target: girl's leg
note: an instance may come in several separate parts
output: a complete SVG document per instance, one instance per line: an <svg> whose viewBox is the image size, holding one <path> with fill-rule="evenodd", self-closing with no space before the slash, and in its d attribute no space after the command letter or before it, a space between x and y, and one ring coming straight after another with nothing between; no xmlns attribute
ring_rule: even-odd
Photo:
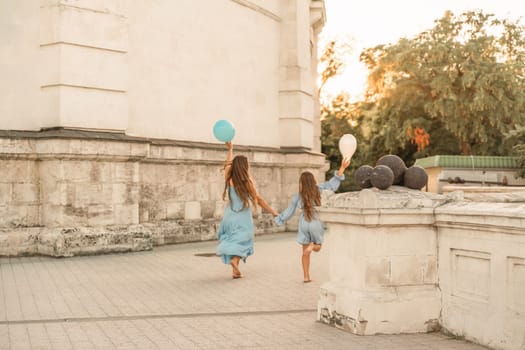
<svg viewBox="0 0 525 350"><path fill-rule="evenodd" d="M240 256L233 256L230 261L230 265L232 266L232 278L236 279L242 277L242 275L239 269Z"/></svg>
<svg viewBox="0 0 525 350"><path fill-rule="evenodd" d="M311 249L315 252L319 252L321 250L322 244L319 244L313 243L313 248Z"/></svg>
<svg viewBox="0 0 525 350"><path fill-rule="evenodd" d="M312 251L312 244L303 244L302 247L302 263L304 278L304 282L307 283L311 281L309 273L310 259L310 255Z"/></svg>

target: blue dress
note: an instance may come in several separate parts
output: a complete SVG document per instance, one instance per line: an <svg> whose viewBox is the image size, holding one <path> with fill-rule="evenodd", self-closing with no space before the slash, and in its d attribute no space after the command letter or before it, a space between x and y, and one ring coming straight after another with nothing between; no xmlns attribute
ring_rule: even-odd
<svg viewBox="0 0 525 350"><path fill-rule="evenodd" d="M219 243L215 254L221 256L222 260L225 264L230 264L231 257L236 256L240 256L245 263L247 257L253 254L254 230L252 211L250 207L242 209L243 203L232 186L228 186L230 201L226 207L224 213L218 232L218 239Z"/></svg>
<svg viewBox="0 0 525 350"><path fill-rule="evenodd" d="M304 216L304 211L302 211L299 219L298 226L297 242L304 245L312 242L316 244L320 244L323 243L324 237L324 227L322 222L318 219L318 215L314 211L314 216L311 221L307 221ZM303 204L301 199L299 193L295 193L288 207L280 214L274 220L277 225L282 225L293 216L297 208L303 209ZM329 181L319 184L318 187L319 191L326 190L336 191L339 187L341 182L345 179L344 175L338 176L336 171L333 177Z"/></svg>

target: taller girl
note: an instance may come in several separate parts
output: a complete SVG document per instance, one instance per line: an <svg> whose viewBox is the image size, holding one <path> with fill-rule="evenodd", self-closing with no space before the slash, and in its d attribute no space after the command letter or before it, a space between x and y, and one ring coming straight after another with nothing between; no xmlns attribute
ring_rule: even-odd
<svg viewBox="0 0 525 350"><path fill-rule="evenodd" d="M297 242L302 245L302 264L305 283L311 282L309 270L310 262L310 255L312 251L318 252L321 248L324 238L324 230L323 223L318 219L318 215L315 210L315 206L321 206L321 200L320 192L323 190L329 190L333 191L337 190L344 179L344 172L350 163L350 159L344 158L339 169L329 181L318 184L313 174L307 171L301 174L299 180L299 192L294 195L289 206L280 214L275 219L276 225L282 225L293 216L297 207L302 209L298 224Z"/></svg>
<svg viewBox="0 0 525 350"><path fill-rule="evenodd" d="M223 218L218 231L218 238L219 242L216 254L221 256L223 263L232 265L232 277L235 279L243 277L238 267L241 259L245 262L247 257L253 254L254 226L252 212L256 210L258 205L275 216L279 214L267 204L267 203L258 193L249 171L249 163L245 156L240 155L233 158L233 146L231 142L227 142L228 152L225 167L225 185L223 193L223 199L229 198L229 202L225 209Z"/></svg>

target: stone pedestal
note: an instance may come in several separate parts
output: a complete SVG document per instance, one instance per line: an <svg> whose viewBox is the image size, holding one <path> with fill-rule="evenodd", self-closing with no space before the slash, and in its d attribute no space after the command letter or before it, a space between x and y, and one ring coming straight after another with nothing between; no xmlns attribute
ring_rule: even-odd
<svg viewBox="0 0 525 350"><path fill-rule="evenodd" d="M321 219L326 223L328 230L326 246L330 255L329 282L322 285L318 307L318 320L359 335L407 333L432 331L439 327L441 299L437 275L437 232L434 226L434 208L446 202L448 197L393 186L388 190L367 189L360 191L331 196L320 209Z"/></svg>

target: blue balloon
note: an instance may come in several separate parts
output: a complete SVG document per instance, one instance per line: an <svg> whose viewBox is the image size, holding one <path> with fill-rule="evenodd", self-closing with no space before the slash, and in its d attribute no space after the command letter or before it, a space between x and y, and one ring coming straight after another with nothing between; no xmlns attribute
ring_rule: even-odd
<svg viewBox="0 0 525 350"><path fill-rule="evenodd" d="M235 134L235 130L233 126L229 121L225 120L218 120L215 124L213 128L213 133L216 139L217 139L222 142L228 142L232 140L234 138Z"/></svg>

